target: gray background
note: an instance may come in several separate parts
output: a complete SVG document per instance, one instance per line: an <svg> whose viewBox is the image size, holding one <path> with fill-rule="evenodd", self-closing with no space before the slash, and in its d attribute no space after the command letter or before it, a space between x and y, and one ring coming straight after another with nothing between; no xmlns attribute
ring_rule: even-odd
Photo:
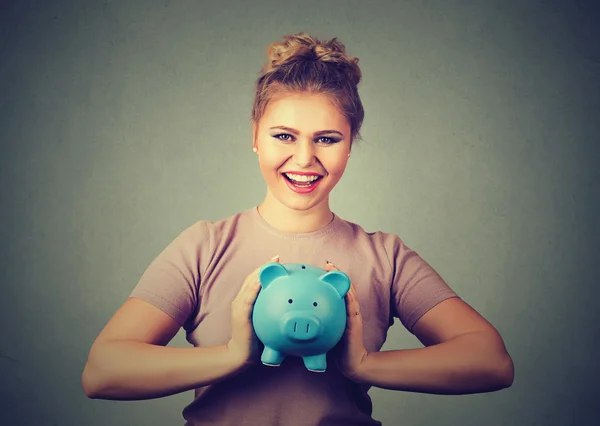
<svg viewBox="0 0 600 426"><path fill-rule="evenodd" d="M93 339L129 293L148 264L182 230L199 219L218 220L261 203L266 189L252 150L249 120L253 85L268 45L285 34L305 30L322 37L338 36L359 59L365 77L359 89L366 109L362 143L356 145L346 174L332 194L332 208L339 216L373 230L395 233L433 265L452 287L499 329L517 366L514 386L496 393L466 396L437 396L372 389L376 417L388 425L592 425L598 412L598 296L599 92L600 57L597 7L590 2L532 1L297 1L140 1L1 1L0 68L1 215L0 220L0 329L1 425L182 425L180 410L191 400L191 392L159 400L132 402L87 401L80 384L80 375ZM417 340L398 324L392 328L385 349L418 347ZM181 334L172 344L187 345Z"/></svg>

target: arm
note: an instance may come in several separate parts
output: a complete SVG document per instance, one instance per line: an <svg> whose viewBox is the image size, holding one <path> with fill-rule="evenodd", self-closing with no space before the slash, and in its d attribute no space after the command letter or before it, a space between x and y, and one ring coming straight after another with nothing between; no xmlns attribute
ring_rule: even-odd
<svg viewBox="0 0 600 426"><path fill-rule="evenodd" d="M465 394L496 391L511 386L514 378L514 366L511 358L506 350L502 339L494 327L467 304L458 298L451 298L442 302L423 315L413 328L413 332L426 347L417 349L385 351L370 353L365 356L352 378L356 381L387 389L439 394Z"/></svg>
<svg viewBox="0 0 600 426"><path fill-rule="evenodd" d="M96 399L127 400L138 400L162 397L189 390L230 377L244 368L245 362L228 349L227 345L203 348L178 348L166 346L179 330L179 324L163 311L140 299L129 298L111 319L93 344L82 375L82 385L87 396Z"/></svg>

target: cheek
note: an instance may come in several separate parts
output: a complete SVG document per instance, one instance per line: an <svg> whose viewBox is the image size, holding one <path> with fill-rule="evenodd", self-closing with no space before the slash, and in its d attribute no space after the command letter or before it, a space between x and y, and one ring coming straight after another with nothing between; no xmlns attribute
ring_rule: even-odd
<svg viewBox="0 0 600 426"><path fill-rule="evenodd" d="M333 162L329 164L328 171L331 177L340 178L343 174L345 170L347 164L347 160L339 160L337 161L333 161Z"/></svg>
<svg viewBox="0 0 600 426"><path fill-rule="evenodd" d="M280 166L278 159L268 155L269 154L264 154L259 157L259 166L262 172L265 177L270 178L274 175L277 174L277 170Z"/></svg>

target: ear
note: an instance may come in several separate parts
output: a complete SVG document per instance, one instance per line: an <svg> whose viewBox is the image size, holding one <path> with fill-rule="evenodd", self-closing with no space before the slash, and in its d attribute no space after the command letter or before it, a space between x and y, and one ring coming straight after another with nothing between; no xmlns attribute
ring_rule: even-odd
<svg viewBox="0 0 600 426"><path fill-rule="evenodd" d="M333 286L340 295L343 298L350 289L350 279L347 274L341 271L333 270L321 276L319 279Z"/></svg>
<svg viewBox="0 0 600 426"><path fill-rule="evenodd" d="M256 146L257 138L257 129L258 131L257 124L253 122L252 123L252 140L253 146Z"/></svg>
<svg viewBox="0 0 600 426"><path fill-rule="evenodd" d="M269 262L263 266L260 270L258 275L262 288L266 288L272 281L279 277L289 275L288 271L287 271L283 265L277 262Z"/></svg>

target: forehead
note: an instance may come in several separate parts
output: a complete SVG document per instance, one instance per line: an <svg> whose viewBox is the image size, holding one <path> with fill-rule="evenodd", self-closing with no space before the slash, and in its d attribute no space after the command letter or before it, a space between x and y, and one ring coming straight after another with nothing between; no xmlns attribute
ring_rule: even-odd
<svg viewBox="0 0 600 426"><path fill-rule="evenodd" d="M303 131L316 131L324 129L336 129L342 131L346 130L350 127L346 119L343 115L331 101L327 96L320 94L288 94L278 97L270 102L265 111L261 121L266 127L277 126L288 126Z"/></svg>

